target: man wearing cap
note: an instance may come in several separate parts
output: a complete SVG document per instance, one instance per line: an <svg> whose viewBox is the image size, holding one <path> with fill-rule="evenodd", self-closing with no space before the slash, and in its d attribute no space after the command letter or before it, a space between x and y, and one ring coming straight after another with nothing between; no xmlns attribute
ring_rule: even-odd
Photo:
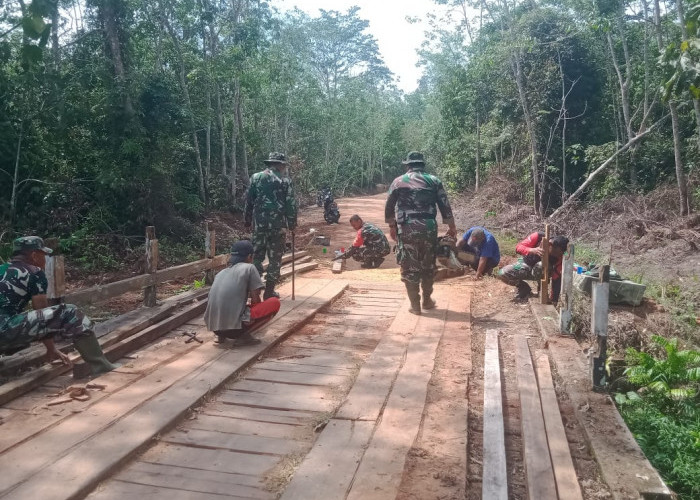
<svg viewBox="0 0 700 500"><path fill-rule="evenodd" d="M424 156L418 152L411 152L403 163L408 171L394 180L389 188L385 211L385 219L390 227L392 239L398 242L397 261L401 268L401 279L404 281L411 304L410 313L421 314L420 288L422 284L423 294L422 309L433 309L436 304L431 298L436 267L437 233L438 235L436 216L439 208L444 223L450 226L446 234L453 238L457 235L452 211L445 190L439 178L425 172Z"/></svg>
<svg viewBox="0 0 700 500"><path fill-rule="evenodd" d="M210 290L208 302L204 317L207 327L217 335L220 342L227 338L235 339L237 345L250 345L260 343L260 339L255 339L250 333L249 329L255 323L274 316L280 310L280 300L276 297L270 297L261 302L260 292L264 285L257 269L253 264L254 245L249 240L242 240L233 244L229 266L217 274ZM251 304L246 303L250 297Z"/></svg>
<svg viewBox="0 0 700 500"><path fill-rule="evenodd" d="M91 367L93 376L117 368L106 359L94 334L93 324L75 305L62 304L49 307L46 294L48 282L44 269L46 255L51 254L52 250L45 247L42 239L35 236L24 236L13 241L13 256L8 263L0 265L0 348L7 354L19 351L34 341L41 341L46 347L48 360L59 359L65 364L71 365L68 356L58 350L53 340L60 339L71 340L85 362ZM33 310L25 312L25 308L31 302Z"/></svg>
<svg viewBox="0 0 700 500"><path fill-rule="evenodd" d="M390 247L387 239L382 230L370 223L364 222L360 216L355 214L350 219L350 224L357 232L356 237L349 250L335 259L334 260L341 258L346 259L351 257L355 260L361 263L361 267L366 268L378 268L384 262L384 257L390 253Z"/></svg>
<svg viewBox="0 0 700 500"><path fill-rule="evenodd" d="M469 265L476 271L475 279L480 279L485 275L490 275L495 267L500 263L500 252L498 244L496 240L491 233L482 227L477 226L469 229L457 244L457 249L475 256Z"/></svg>
<svg viewBox="0 0 700 500"><path fill-rule="evenodd" d="M285 249L286 237L286 230L294 231L297 221L297 208L291 180L281 172L287 165L285 154L280 153L270 153L268 159L263 162L268 166L264 171L252 175L247 195L244 220L246 228L254 227L252 240L254 247L254 254L253 263L262 277L263 271L263 262L267 254L268 262L265 288L263 299L280 296L273 290L280 279L281 260Z"/></svg>

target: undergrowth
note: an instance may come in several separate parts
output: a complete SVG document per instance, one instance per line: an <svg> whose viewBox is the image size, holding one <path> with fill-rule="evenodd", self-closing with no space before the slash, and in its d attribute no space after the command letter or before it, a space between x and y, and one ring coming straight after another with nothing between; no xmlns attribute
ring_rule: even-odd
<svg viewBox="0 0 700 500"><path fill-rule="evenodd" d="M630 347L627 351L625 376L631 390L615 395L621 414L649 460L657 468L671 488L684 500L700 499L700 351L679 348L679 339L668 340L660 336L653 336L651 353L639 351Z"/></svg>

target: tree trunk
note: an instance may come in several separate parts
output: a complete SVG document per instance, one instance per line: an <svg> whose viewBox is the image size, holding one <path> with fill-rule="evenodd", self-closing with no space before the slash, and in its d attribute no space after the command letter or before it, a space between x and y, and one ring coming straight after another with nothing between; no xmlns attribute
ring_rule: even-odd
<svg viewBox="0 0 700 500"><path fill-rule="evenodd" d="M242 99L240 89L240 83L237 79L236 84L235 100L236 112L236 118L238 126L238 134L241 144L241 158L242 180L247 189L248 185L249 187L250 179L247 154L247 145L243 126L242 107L241 103Z"/></svg>
<svg viewBox="0 0 700 500"><path fill-rule="evenodd" d="M19 136L17 145L15 165L14 172L12 189L10 203L10 227L12 227L14 223L16 213L17 195L17 191L19 171L20 158L22 142L23 138L23 128L24 122L20 121L20 127Z"/></svg>
<svg viewBox="0 0 700 500"><path fill-rule="evenodd" d="M679 118L677 108L677 103L673 101L669 101L669 107L671 116L674 146L674 153L675 167L679 193L679 214L682 216L688 215L689 203L688 196L687 183L684 171L682 159L682 142L680 136Z"/></svg>
<svg viewBox="0 0 700 500"><path fill-rule="evenodd" d="M102 0L98 10L103 24L106 40L110 53L117 85L117 90L122 98L124 112L127 118L131 118L134 114L133 104L127 88L127 75L122 52L123 41L120 26L119 12L123 9L122 0Z"/></svg>
<svg viewBox="0 0 700 500"><path fill-rule="evenodd" d="M480 185L480 117L478 111L476 114L476 129L477 137L476 146L476 150L475 179L475 191L478 192Z"/></svg>
<svg viewBox="0 0 700 500"><path fill-rule="evenodd" d="M531 170L534 194L534 209L536 214L541 215L541 206L539 177L538 158L536 130L535 124L530 111L527 99L524 79L520 59L519 49L512 56L511 63L515 78L519 96L520 103L522 108L530 140Z"/></svg>
<svg viewBox="0 0 700 500"><path fill-rule="evenodd" d="M178 60L179 66L179 70L178 74L181 90L189 118L192 137L197 168L199 176L199 187L200 197L206 208L208 208L209 201L207 196L205 172L202 163L199 143L192 105L186 80L186 71L184 59L178 38L165 12L162 12L163 20L172 40Z"/></svg>

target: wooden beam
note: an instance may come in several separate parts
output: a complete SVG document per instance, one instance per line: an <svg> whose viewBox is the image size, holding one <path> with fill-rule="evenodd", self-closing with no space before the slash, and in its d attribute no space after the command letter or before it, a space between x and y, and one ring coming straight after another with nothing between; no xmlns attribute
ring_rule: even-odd
<svg viewBox="0 0 700 500"><path fill-rule="evenodd" d="M540 296L541 304L549 304L549 251L550 229L549 224L545 224L545 235L542 243L543 247L542 266L543 275L541 283Z"/></svg>
<svg viewBox="0 0 700 500"><path fill-rule="evenodd" d="M211 226L211 222L206 222L205 249L205 259L212 259L216 254L216 232ZM212 284L215 276L215 270L211 268L208 268L205 274L205 284L210 285Z"/></svg>
<svg viewBox="0 0 700 500"><path fill-rule="evenodd" d="M551 375L549 356L546 351L536 351L535 358L538 384L549 449L553 466L559 500L583 500L582 494L577 475L573 462L565 430L559 409L558 402Z"/></svg>
<svg viewBox="0 0 700 500"><path fill-rule="evenodd" d="M557 499L556 485L547 440L539 393L526 336L523 334L517 337L516 344L517 375L521 409L521 420L524 462L526 471L526 480L530 499Z"/></svg>
<svg viewBox="0 0 700 500"><path fill-rule="evenodd" d="M158 263L158 242L156 238L154 226L148 226L146 230L145 253L146 251L145 259L146 265L145 270L146 274L156 274ZM154 282L144 289L144 305L147 307L154 307L156 304L156 294L157 296L156 282Z"/></svg>
<svg viewBox="0 0 700 500"><path fill-rule="evenodd" d="M63 255L58 255L52 256L46 255L45 260L46 264L45 271L48 281L47 296L50 305L55 305L61 303L66 291L65 280L65 263Z"/></svg>
<svg viewBox="0 0 700 500"><path fill-rule="evenodd" d="M561 306L559 313L559 328L561 334L569 334L569 329L572 317L573 297L573 267L575 256L575 248L573 244L569 244L567 251L563 258L561 286L560 298Z"/></svg>
<svg viewBox="0 0 700 500"><path fill-rule="evenodd" d="M121 358L125 355L157 339L171 330L202 314L206 308L208 300L203 300L187 307L178 313L155 324L134 335L115 343L103 351L108 360L114 362ZM73 364L73 374L74 378L82 378L90 375L91 371L89 365L83 361Z"/></svg>
<svg viewBox="0 0 700 500"><path fill-rule="evenodd" d="M507 474L501 382L498 336L498 330L488 330L486 334L484 366L484 397L483 420L483 461L482 498L492 500L508 500L508 493Z"/></svg>

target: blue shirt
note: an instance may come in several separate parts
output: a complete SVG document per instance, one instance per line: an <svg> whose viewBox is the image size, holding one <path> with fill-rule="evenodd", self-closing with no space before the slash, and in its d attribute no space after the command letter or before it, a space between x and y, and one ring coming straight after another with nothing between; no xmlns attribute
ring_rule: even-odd
<svg viewBox="0 0 700 500"><path fill-rule="evenodd" d="M492 234L484 228L480 227L484 232L485 239L476 250L477 250L477 257L483 257L491 259L499 263L500 259L500 253L498 243ZM467 243L472 233L478 227L471 227L464 235L462 239Z"/></svg>

